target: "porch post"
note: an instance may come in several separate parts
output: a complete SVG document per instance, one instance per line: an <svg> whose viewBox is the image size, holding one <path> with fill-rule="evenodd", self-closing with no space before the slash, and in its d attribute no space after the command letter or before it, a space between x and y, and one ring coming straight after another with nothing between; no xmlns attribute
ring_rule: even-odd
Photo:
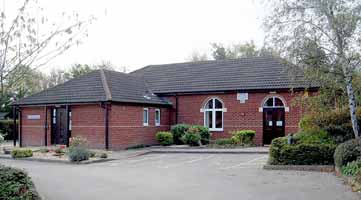
<svg viewBox="0 0 361 200"><path fill-rule="evenodd" d="M105 149L108 150L109 148L109 104L107 103L106 102L104 106L105 112Z"/></svg>
<svg viewBox="0 0 361 200"><path fill-rule="evenodd" d="M16 117L16 106L13 106L13 144L15 148L16 146L16 140L17 132Z"/></svg>
<svg viewBox="0 0 361 200"><path fill-rule="evenodd" d="M69 146L69 142L70 144L69 139L70 141L69 128L69 105L66 105L66 112L65 110L66 114L66 127L67 139L67 143L66 144L68 148Z"/></svg>
<svg viewBox="0 0 361 200"><path fill-rule="evenodd" d="M48 125L48 109L46 105L45 108L45 117L44 132L44 142L45 146L48 146L48 139L47 135Z"/></svg>
<svg viewBox="0 0 361 200"><path fill-rule="evenodd" d="M18 115L19 127L18 125L19 129L19 146L21 147L23 146L22 139L22 112L19 107L18 111Z"/></svg>

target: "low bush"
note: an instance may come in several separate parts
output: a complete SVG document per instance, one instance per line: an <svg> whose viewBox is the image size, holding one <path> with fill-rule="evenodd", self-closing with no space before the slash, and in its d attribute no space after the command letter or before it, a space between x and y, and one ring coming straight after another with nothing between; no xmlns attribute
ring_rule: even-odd
<svg viewBox="0 0 361 200"><path fill-rule="evenodd" d="M356 174L358 174L361 170L361 161L359 160L355 160L357 161L353 161L348 163L344 166L341 167L341 171L343 175L350 176L356 176Z"/></svg>
<svg viewBox="0 0 361 200"><path fill-rule="evenodd" d="M347 164L348 163L357 160L360 156L361 158L361 139L354 139L347 141L339 145L338 146L335 151L334 155L335 165L338 167L342 167L342 166Z"/></svg>
<svg viewBox="0 0 361 200"><path fill-rule="evenodd" d="M221 139L216 139L214 143L217 145L224 146L228 145L232 145L234 143L232 139L230 138L219 138Z"/></svg>
<svg viewBox="0 0 361 200"><path fill-rule="evenodd" d="M184 144L181 138L182 138L182 137L187 131L190 126L186 124L178 124L171 127L171 132L173 136L174 144L180 145L178 144Z"/></svg>
<svg viewBox="0 0 361 200"><path fill-rule="evenodd" d="M70 138L69 147L76 147L80 146L85 147L87 146L87 139L83 137L79 136L75 136L77 137L72 137Z"/></svg>
<svg viewBox="0 0 361 200"><path fill-rule="evenodd" d="M100 158L103 158L104 159L108 157L107 153L104 152L100 154Z"/></svg>
<svg viewBox="0 0 361 200"><path fill-rule="evenodd" d="M253 139L255 135L256 132L253 130L241 130L237 131L231 131L232 137L231 137L234 143L237 144L243 145L247 144L251 144L253 143Z"/></svg>
<svg viewBox="0 0 361 200"><path fill-rule="evenodd" d="M86 160L88 160L90 156L90 151L85 148L81 146L77 146L73 147L70 147L69 150L68 155L71 162L78 162Z"/></svg>
<svg viewBox="0 0 361 200"><path fill-rule="evenodd" d="M197 132L191 132L187 131L182 137L181 140L182 138L183 143L187 144L191 146L197 146L201 145L201 137L199 133Z"/></svg>
<svg viewBox="0 0 361 200"><path fill-rule="evenodd" d="M92 158L96 157L96 152L92 151L89 151L89 157Z"/></svg>
<svg viewBox="0 0 361 200"><path fill-rule="evenodd" d="M168 132L158 132L156 135L156 139L161 145L165 146L172 145L173 143L173 137L172 133Z"/></svg>
<svg viewBox="0 0 361 200"><path fill-rule="evenodd" d="M28 175L23 171L19 169L8 167L6 167L2 165L0 165L0 199L5 200L39 200L41 199L39 195L36 191L33 183Z"/></svg>
<svg viewBox="0 0 361 200"><path fill-rule="evenodd" d="M188 128L187 132L194 134L199 134L201 138L201 142L203 145L208 144L209 144L210 140L211 134L209 130L209 128L203 126L197 125L193 125Z"/></svg>
<svg viewBox="0 0 361 200"><path fill-rule="evenodd" d="M270 151L269 164L278 165L330 165L334 163L333 155L335 150L336 146L335 144L330 144L326 143L320 144L313 144L305 143L293 144L291 145L287 143L287 139L286 136L281 138L277 138L273 140L271 144Z"/></svg>
<svg viewBox="0 0 361 200"><path fill-rule="evenodd" d="M63 148L59 147L54 150L55 156L61 156L65 154L65 150Z"/></svg>
<svg viewBox="0 0 361 200"><path fill-rule="evenodd" d="M12 159L13 158L17 158L32 157L33 155L33 154L32 150L28 149L13 149L11 152Z"/></svg>

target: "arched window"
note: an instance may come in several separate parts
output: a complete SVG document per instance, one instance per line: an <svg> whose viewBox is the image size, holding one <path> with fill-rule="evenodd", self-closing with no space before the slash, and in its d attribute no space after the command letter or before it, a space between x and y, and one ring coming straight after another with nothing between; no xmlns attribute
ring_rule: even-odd
<svg viewBox="0 0 361 200"><path fill-rule="evenodd" d="M266 108L284 108L285 106L282 100L283 99L281 99L278 97L272 96L274 97L270 97L264 102L263 107Z"/></svg>
<svg viewBox="0 0 361 200"><path fill-rule="evenodd" d="M212 131L223 131L223 117L224 107L222 101L216 98L210 98L206 103L203 110L204 110L204 126L209 128Z"/></svg>

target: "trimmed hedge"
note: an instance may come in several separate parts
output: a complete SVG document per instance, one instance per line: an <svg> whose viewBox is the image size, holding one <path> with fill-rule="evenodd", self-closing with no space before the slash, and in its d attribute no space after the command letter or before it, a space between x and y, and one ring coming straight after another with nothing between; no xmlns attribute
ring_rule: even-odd
<svg viewBox="0 0 361 200"><path fill-rule="evenodd" d="M168 132L158 132L156 135L156 139L161 145L165 146L172 145L173 143L173 137L172 133Z"/></svg>
<svg viewBox="0 0 361 200"><path fill-rule="evenodd" d="M23 171L19 169L8 167L6 167L2 165L0 165L0 199L7 200L39 200L41 199L39 195L36 191L33 183L28 175Z"/></svg>
<svg viewBox="0 0 361 200"><path fill-rule="evenodd" d="M190 126L191 125L183 124L178 124L171 127L171 132L173 136L174 144L181 145L179 144L184 144L181 138L182 138L182 137L187 131Z"/></svg>
<svg viewBox="0 0 361 200"><path fill-rule="evenodd" d="M270 153L269 164L276 165L332 165L334 162L333 155L337 145L328 143L320 144L310 144L304 143L289 145L291 144L287 144L287 140L286 136L281 138L277 138L272 141L270 149Z"/></svg>
<svg viewBox="0 0 361 200"><path fill-rule="evenodd" d="M189 145L192 146L199 146L201 143L201 137L199 133L195 132L187 132L181 137L183 138L181 138L184 143Z"/></svg>
<svg viewBox="0 0 361 200"><path fill-rule="evenodd" d="M350 162L357 160L359 158L361 158L361 139L353 139L340 144L336 149L334 155L335 164L338 168L339 167L343 166Z"/></svg>
<svg viewBox="0 0 361 200"><path fill-rule="evenodd" d="M13 149L11 152L12 159L13 158L19 158L32 157L33 155L33 154L32 150L28 149Z"/></svg>

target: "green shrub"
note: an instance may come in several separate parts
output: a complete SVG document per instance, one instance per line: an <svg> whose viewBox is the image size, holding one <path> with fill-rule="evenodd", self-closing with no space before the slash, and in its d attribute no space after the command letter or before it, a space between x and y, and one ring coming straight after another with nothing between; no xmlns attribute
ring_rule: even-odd
<svg viewBox="0 0 361 200"><path fill-rule="evenodd" d="M90 152L85 148L81 146L76 146L74 147L70 147L69 150L68 154L70 161L74 162L78 162L86 160L88 160L90 156Z"/></svg>
<svg viewBox="0 0 361 200"><path fill-rule="evenodd" d="M287 137L283 137L281 138L277 138L272 141L270 149L269 164L278 165L328 165L333 164L334 160L333 161L333 156L336 146L335 144L331 144L325 143L316 144L302 143L289 145L287 142Z"/></svg>
<svg viewBox="0 0 361 200"><path fill-rule="evenodd" d="M203 145L208 144L209 144L210 138L211 138L211 134L209 130L209 128L203 126L197 125L193 125L188 128L187 132L190 132L194 134L199 134L201 137L201 142Z"/></svg>
<svg viewBox="0 0 361 200"><path fill-rule="evenodd" d="M172 133L168 132L158 132L156 135L156 139L161 145L165 146L172 145L173 143L173 137Z"/></svg>
<svg viewBox="0 0 361 200"><path fill-rule="evenodd" d="M150 145L140 144L135 144L137 145L132 145L127 147L126 150L137 149L148 147Z"/></svg>
<svg viewBox="0 0 361 200"><path fill-rule="evenodd" d="M276 165L282 164L283 162L283 160L281 160L281 151L284 146L287 145L287 138L285 137L280 137L272 140L269 151L269 164Z"/></svg>
<svg viewBox="0 0 361 200"><path fill-rule="evenodd" d="M23 171L19 169L8 167L6 167L2 165L0 165L0 199L7 200L39 200L41 199L39 195L36 191L33 183L28 175Z"/></svg>
<svg viewBox="0 0 361 200"><path fill-rule="evenodd" d="M201 137L199 133L197 132L188 132L188 131L182 136L181 140L182 138L183 143L187 144L191 146L199 146L201 143Z"/></svg>
<svg viewBox="0 0 361 200"><path fill-rule="evenodd" d="M79 136L75 136L77 137L71 137L70 140L69 147L76 147L80 146L85 147L87 146L87 139L83 137Z"/></svg>
<svg viewBox="0 0 361 200"><path fill-rule="evenodd" d="M103 158L104 159L108 157L107 153L104 152L100 154L100 158Z"/></svg>
<svg viewBox="0 0 361 200"><path fill-rule="evenodd" d="M341 167L341 171L343 175L350 176L357 176L355 175L361 171L361 161L357 160L358 161L353 161L346 164L346 165Z"/></svg>
<svg viewBox="0 0 361 200"><path fill-rule="evenodd" d="M14 124L13 120L0 120L0 134L3 135L4 139L7 140L13 140L13 124Z"/></svg>
<svg viewBox="0 0 361 200"><path fill-rule="evenodd" d="M334 157L335 161L335 165L338 167L340 167L347 164L349 162L351 162L357 160L361 155L361 139L354 139L347 141L339 145L338 146L335 151Z"/></svg>
<svg viewBox="0 0 361 200"><path fill-rule="evenodd" d="M17 158L32 157L33 155L33 154L32 150L28 149L13 149L11 152L12 159L13 158Z"/></svg>
<svg viewBox="0 0 361 200"><path fill-rule="evenodd" d="M238 131L231 131L232 136L233 140L236 144L244 145L245 144L251 144L253 143L253 139L255 135L256 132L252 130L240 130Z"/></svg>
<svg viewBox="0 0 361 200"><path fill-rule="evenodd" d="M182 137L187 131L190 126L186 124L178 124L171 127L171 132L173 136L174 143L180 145L178 144L183 144Z"/></svg>
<svg viewBox="0 0 361 200"><path fill-rule="evenodd" d="M49 149L45 148L40 149L40 152L43 153L48 153L49 151Z"/></svg>
<svg viewBox="0 0 361 200"><path fill-rule="evenodd" d="M326 131L320 130L310 130L306 131L302 131L300 132L295 134L294 137L295 143L300 144L326 144L324 143L331 144L335 144L335 142Z"/></svg>
<svg viewBox="0 0 361 200"><path fill-rule="evenodd" d="M336 110L328 112L310 114L303 117L300 122L300 128L307 131L310 130L318 130L320 129L325 131L330 134L331 138L337 143L341 143L354 138L352 126L350 119L350 114L348 109L342 109L340 110ZM361 121L361 108L359 108L356 113L358 122L360 125Z"/></svg>
<svg viewBox="0 0 361 200"><path fill-rule="evenodd" d="M61 156L65 154L65 152L64 148L60 147L56 148L54 151L56 156Z"/></svg>
<svg viewBox="0 0 361 200"><path fill-rule="evenodd" d="M96 152L92 151L89 151L89 157L92 158L96 157Z"/></svg>
<svg viewBox="0 0 361 200"><path fill-rule="evenodd" d="M233 140L230 138L219 138L221 139L216 139L215 142L216 145L224 146L227 145L231 145L233 144Z"/></svg>

